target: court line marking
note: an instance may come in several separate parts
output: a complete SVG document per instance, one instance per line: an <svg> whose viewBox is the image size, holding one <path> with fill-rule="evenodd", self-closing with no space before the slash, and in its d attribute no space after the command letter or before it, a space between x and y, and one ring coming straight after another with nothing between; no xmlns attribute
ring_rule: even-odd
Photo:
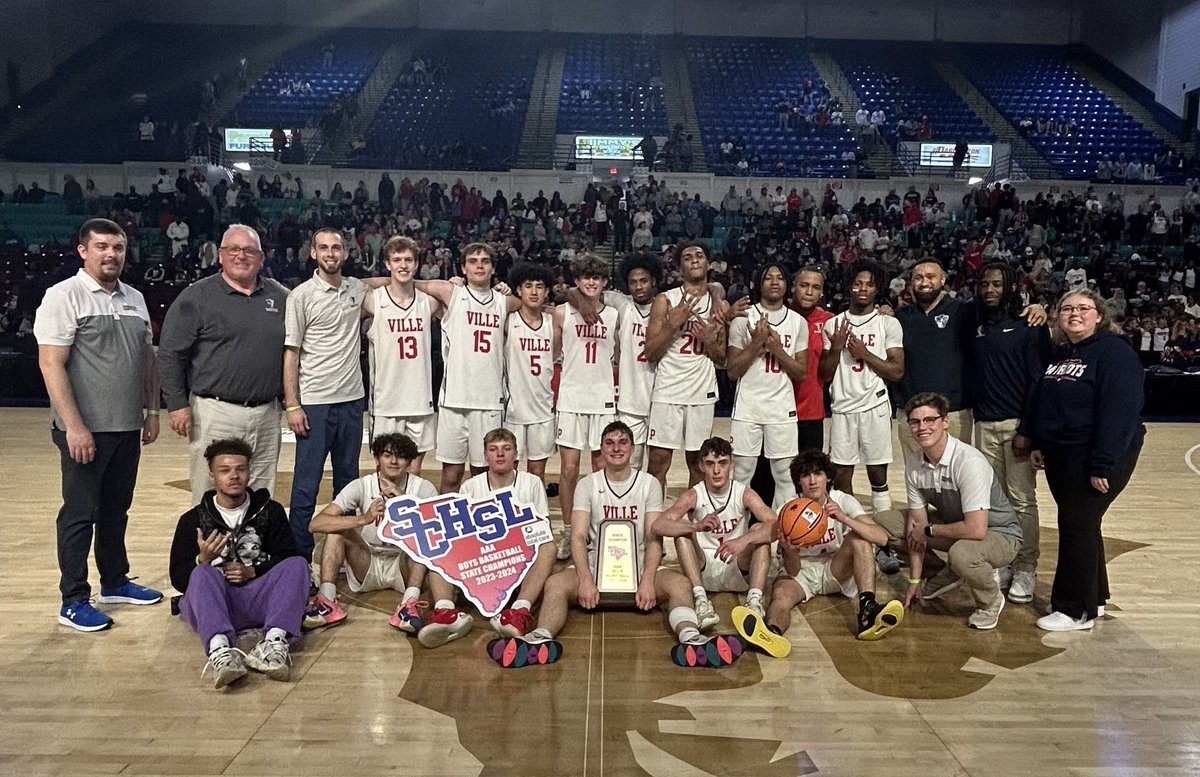
<svg viewBox="0 0 1200 777"><path fill-rule="evenodd" d="M587 769L589 738L590 714L591 707L590 703L592 680L592 668L594 651L593 647L594 625L595 618L589 619L589 650L587 684L587 690L585 702L585 729L582 777L587 777L588 772Z"/></svg>
<svg viewBox="0 0 1200 777"><path fill-rule="evenodd" d="M1192 458L1193 454L1198 450L1200 450L1200 444L1197 444L1188 450L1184 455L1184 460L1187 465L1196 475L1200 476L1200 469L1193 463Z"/></svg>

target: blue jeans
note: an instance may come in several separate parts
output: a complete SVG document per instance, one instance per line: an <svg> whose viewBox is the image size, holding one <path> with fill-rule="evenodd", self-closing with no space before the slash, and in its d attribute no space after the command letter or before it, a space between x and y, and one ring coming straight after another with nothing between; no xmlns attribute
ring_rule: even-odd
<svg viewBox="0 0 1200 777"><path fill-rule="evenodd" d="M359 457L362 443L364 400L359 399L339 403L303 406L310 426L307 435L296 437L295 467L291 495L289 519L297 549L311 562L314 543L309 527L313 515L327 455L331 459L333 474L333 487L335 495L359 476Z"/></svg>

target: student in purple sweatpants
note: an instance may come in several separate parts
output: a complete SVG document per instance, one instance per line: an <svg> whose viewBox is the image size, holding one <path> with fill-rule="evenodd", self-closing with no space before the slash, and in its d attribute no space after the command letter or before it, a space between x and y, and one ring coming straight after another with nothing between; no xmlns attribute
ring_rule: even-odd
<svg viewBox="0 0 1200 777"><path fill-rule="evenodd" d="M185 594L180 603L180 617L198 633L209 657L205 670L214 670L214 688L222 688L246 675L248 667L285 682L290 676L289 637L299 637L311 580L307 561L296 548L285 509L265 489L249 490L251 446L242 439L225 439L212 442L204 452L215 488L205 494L201 503L182 515L177 525L170 554L170 575L173 586ZM248 655L235 646L237 631L251 628L263 628L265 636Z"/></svg>

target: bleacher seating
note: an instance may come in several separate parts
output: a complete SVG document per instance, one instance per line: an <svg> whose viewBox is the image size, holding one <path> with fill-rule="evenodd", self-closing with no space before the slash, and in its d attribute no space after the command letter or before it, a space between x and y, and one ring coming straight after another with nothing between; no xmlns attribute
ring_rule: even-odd
<svg viewBox="0 0 1200 777"><path fill-rule="evenodd" d="M1164 144L1069 65L1063 49L1045 47L975 46L970 55L961 57L959 65L978 89L1015 125L1025 118L1056 117L1073 120L1078 130L1073 135L1030 133L1029 140L1066 179L1089 179L1094 175L1099 161L1107 155L1115 159L1123 152L1129 160L1146 161Z"/></svg>
<svg viewBox="0 0 1200 777"><path fill-rule="evenodd" d="M44 203L38 204L5 202L0 205L0 229L10 231L20 237L22 247L33 244L40 245L51 242L66 244L79 227L82 217L77 214L70 214L60 195L47 194Z"/></svg>
<svg viewBox="0 0 1200 777"><path fill-rule="evenodd" d="M928 117L933 129L932 140L955 141L961 138L973 142L994 142L995 136L981 119L975 114L932 66L927 57L910 45L897 48L874 43L836 47L835 56L862 104L869 110L882 107L887 117L883 133L889 143L895 143L897 121L907 114L917 118Z"/></svg>
<svg viewBox="0 0 1200 777"><path fill-rule="evenodd" d="M286 129L302 127L325 112L338 95L358 93L392 39L389 34L362 30L336 32L314 40L283 56L251 87L233 111L233 125L245 127L268 128L280 126ZM280 94L293 80L311 84L311 94ZM330 41L335 47L332 63L328 68L323 64L323 46Z"/></svg>
<svg viewBox="0 0 1200 777"><path fill-rule="evenodd" d="M414 46L417 53L426 63L430 77L418 79L403 75L394 83L366 133L366 148L354 155L354 164L383 167L396 166L408 169L509 169L515 159L540 46L537 35L484 33L447 33L426 37Z"/></svg>
<svg viewBox="0 0 1200 777"><path fill-rule="evenodd" d="M571 41L566 51L558 117L558 132L625 135L667 134L667 118L655 39L647 37L623 36L590 36L578 41ZM579 92L586 87L591 91L590 99L583 98Z"/></svg>
<svg viewBox="0 0 1200 777"><path fill-rule="evenodd" d="M820 87L823 82L805 51L803 42L783 39L690 38L684 42L697 113L702 129L706 157L710 168L718 172L731 172L720 167L720 144L724 138L744 139L747 151L757 155L760 161L753 173L763 175L791 175L804 174L828 177L846 177L851 170L841 159L842 153L857 146L849 128L832 126L809 135L778 128L776 107L782 99L796 99L806 79ZM786 169L774 170L775 160L784 161Z"/></svg>

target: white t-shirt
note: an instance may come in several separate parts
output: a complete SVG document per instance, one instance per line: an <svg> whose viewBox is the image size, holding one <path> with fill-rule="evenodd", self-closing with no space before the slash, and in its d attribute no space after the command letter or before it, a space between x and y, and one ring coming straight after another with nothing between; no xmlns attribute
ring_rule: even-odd
<svg viewBox="0 0 1200 777"><path fill-rule="evenodd" d="M515 481L512 487L516 499L521 505L531 508L538 517L549 518L549 507L544 484L539 478L526 471L517 471ZM490 485L488 472L483 472L465 481L459 488L459 493L473 500L484 499L496 489Z"/></svg>
<svg viewBox="0 0 1200 777"><path fill-rule="evenodd" d="M372 503L381 496L378 473L374 473L359 478L349 484L335 497L334 502L345 516L364 515ZM397 495L406 495L418 500L425 500L437 496L437 490L431 483L416 475L408 474L405 483L398 484L403 488ZM400 548L383 542L378 535L379 523L372 523L361 528L361 536L372 552L388 555L397 555L403 552Z"/></svg>
<svg viewBox="0 0 1200 777"><path fill-rule="evenodd" d="M848 348L841 352L839 362L830 385L833 412L850 413L867 411L889 402L887 387L883 379L872 369L852 358ZM887 350L891 348L903 348L903 333L901 324L893 316L883 316L874 311L861 315L852 314L846 311L828 320L821 331L825 351L831 348L833 334L844 319L850 321L852 334L863 341L869 352L882 359L887 359Z"/></svg>
<svg viewBox="0 0 1200 777"><path fill-rule="evenodd" d="M827 518L828 528L821 540L815 544L802 548L796 549L802 560L807 559L811 561L828 561L841 546L845 537L850 531L849 527L839 521ZM832 488L828 493L830 499L837 504L844 514L852 518L858 518L865 515L865 511L862 506L852 495L841 492Z"/></svg>
<svg viewBox="0 0 1200 777"><path fill-rule="evenodd" d="M214 500L214 506L224 522L231 529L236 529L243 521L249 508L251 500L247 493L241 505L231 509L223 507Z"/></svg>

